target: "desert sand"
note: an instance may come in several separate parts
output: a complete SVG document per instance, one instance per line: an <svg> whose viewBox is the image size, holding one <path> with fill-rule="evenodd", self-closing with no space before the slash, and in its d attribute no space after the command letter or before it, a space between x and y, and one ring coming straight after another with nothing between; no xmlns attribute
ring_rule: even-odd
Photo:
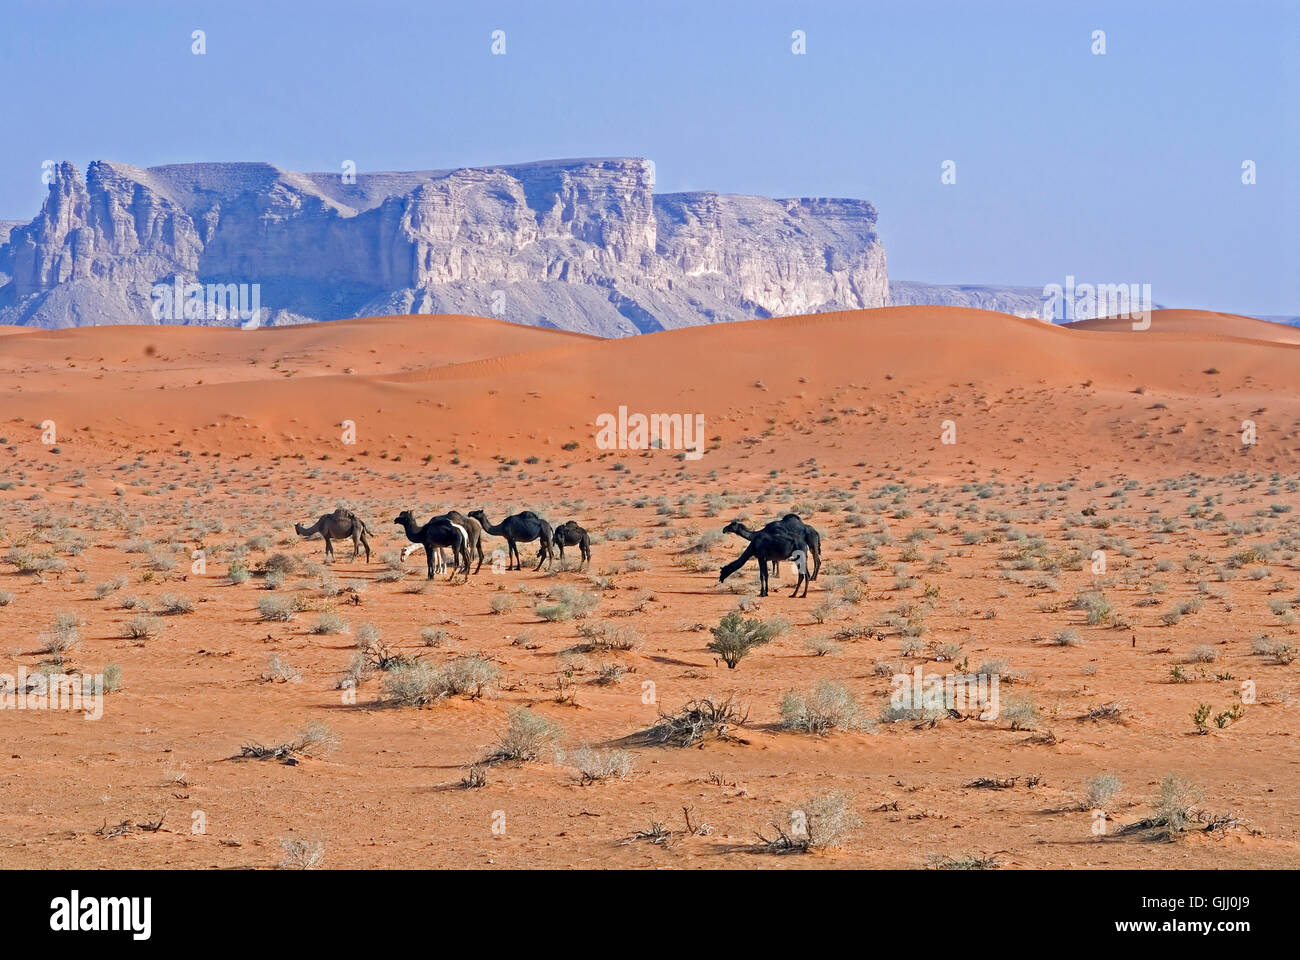
<svg viewBox="0 0 1300 960"><path fill-rule="evenodd" d="M0 551L0 672L121 673L95 721L68 710L5 710L0 867L336 867L1253 867L1300 866L1297 621L1300 610L1300 344L1287 328L1200 311L1157 311L1149 332L1093 321L1063 327L958 307L901 307L704 326L614 341L461 316L386 317L265 330L135 327L0 332ZM406 540L391 519L408 507L423 519L451 508L576 520L592 534L592 565L506 571L490 560L467 579L426 581L422 554L400 560ZM755 527L793 510L821 532L823 569L805 599L793 599L790 564L761 599L754 564L720 585L717 571L747 545L721 528L736 517ZM890 715L891 677L916 669L1000 674L1000 714ZM706 451L694 460L673 449L603 450L595 442L597 418L619 410L703 415ZM694 698L730 699L739 712L723 733L687 747L651 744L643 734ZM847 826L837 844L783 857L762 842L838 791ZM349 540L326 567L322 542L297 538L293 528L343 504L367 521L375 558L352 560ZM736 609L778 631L731 670L706 648L723 616ZM556 736L530 762L487 761L518 708L555 724ZM790 728L789 693L805 696L831 683L842 728L819 734ZM1171 774L1195 787L1184 831L1141 830ZM401 703L399 677L456 668L478 680L421 706ZM260 760L247 747L301 746Z"/></svg>

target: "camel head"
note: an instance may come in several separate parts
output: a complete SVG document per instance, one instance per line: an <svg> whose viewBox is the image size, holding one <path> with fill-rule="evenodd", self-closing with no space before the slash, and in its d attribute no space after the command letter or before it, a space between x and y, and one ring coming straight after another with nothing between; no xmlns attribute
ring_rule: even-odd
<svg viewBox="0 0 1300 960"><path fill-rule="evenodd" d="M723 528L723 532L740 535L742 536L748 532L744 525L738 520L732 520Z"/></svg>
<svg viewBox="0 0 1300 960"><path fill-rule="evenodd" d="M401 512L398 516L393 519L393 523L405 526L409 525L418 526L412 513L409 509Z"/></svg>
<svg viewBox="0 0 1300 960"><path fill-rule="evenodd" d="M489 525L484 511L480 509L476 510L473 510L468 513L468 516L478 521L485 528Z"/></svg>
<svg viewBox="0 0 1300 960"><path fill-rule="evenodd" d="M308 536L308 531L310 528L300 523L295 522L294 527L298 536L303 537Z"/></svg>

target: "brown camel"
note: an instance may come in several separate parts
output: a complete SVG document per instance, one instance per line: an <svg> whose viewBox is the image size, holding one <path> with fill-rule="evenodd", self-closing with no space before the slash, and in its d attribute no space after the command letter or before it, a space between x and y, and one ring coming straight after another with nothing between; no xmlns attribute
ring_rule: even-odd
<svg viewBox="0 0 1300 960"><path fill-rule="evenodd" d="M294 525L296 533L301 537L309 537L319 533L324 539L326 551L326 562L334 558L332 539L343 539L351 536L353 543L352 560L356 560L360 546L365 548L366 562L370 563L371 551L367 536L370 532L366 524L351 511L341 507L331 513L322 515L314 524L307 526L298 523Z"/></svg>

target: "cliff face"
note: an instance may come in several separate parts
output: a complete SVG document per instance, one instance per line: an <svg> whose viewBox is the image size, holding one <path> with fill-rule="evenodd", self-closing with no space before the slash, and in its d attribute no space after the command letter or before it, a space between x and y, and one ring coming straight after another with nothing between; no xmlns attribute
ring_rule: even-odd
<svg viewBox="0 0 1300 960"><path fill-rule="evenodd" d="M92 162L84 178L70 163L58 165L40 216L0 239L0 323L55 327L100 323L151 323L154 285L185 282L258 285L264 325L397 312L464 312L609 336L759 316L885 305L889 300L884 250L875 233L876 210L863 200L783 200L701 193L654 196L654 166L646 160L618 158L543 162L491 168L364 174L347 183L337 174L300 174L257 163L175 165L145 169L117 163ZM166 322L235 323L239 318L219 313Z"/></svg>

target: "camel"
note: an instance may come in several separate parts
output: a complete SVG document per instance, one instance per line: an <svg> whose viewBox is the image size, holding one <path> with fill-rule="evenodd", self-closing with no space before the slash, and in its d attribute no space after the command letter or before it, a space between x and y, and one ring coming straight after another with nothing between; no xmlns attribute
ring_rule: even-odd
<svg viewBox="0 0 1300 960"><path fill-rule="evenodd" d="M813 563L810 579L817 579L821 562L820 552L821 540L819 532L801 520L797 514L790 513L777 520L765 525L764 530L779 528L787 530L805 545ZM733 520L723 528L724 532L736 534L750 541L756 532L737 520ZM773 572L779 576L779 565L775 565Z"/></svg>
<svg viewBox="0 0 1300 960"><path fill-rule="evenodd" d="M517 544L523 542L539 541L538 563L534 570L540 569L544 560L547 564L549 569L553 556L551 545L553 536L552 528L546 521L530 511L526 511L506 517L499 525L491 525L482 509L469 512L469 516L477 520L482 527L483 531L491 535L504 537L508 543L510 559L506 570L517 569L522 570Z"/></svg>
<svg viewBox="0 0 1300 960"><path fill-rule="evenodd" d="M445 518L435 518L422 526L418 525L411 511L405 510L392 521L402 526L407 538L414 543L423 545L426 553L428 579L434 579L435 573L434 553L436 548L451 547L458 566L468 578L470 562L467 531L462 527Z"/></svg>
<svg viewBox="0 0 1300 960"><path fill-rule="evenodd" d="M579 546L582 559L579 569L585 564L590 564L590 539L586 530L571 519L555 528L552 538L552 544L558 549L559 559L563 564L565 546Z"/></svg>
<svg viewBox="0 0 1300 960"><path fill-rule="evenodd" d="M771 530L765 528L753 534L746 549L738 559L722 567L718 582L722 582L740 569L753 557L758 558L760 577L760 597L768 596L769 577L768 564L791 558L804 545L789 530L780 528ZM803 573L806 569L806 555L795 590L798 591L800 585L806 583Z"/></svg>
<svg viewBox="0 0 1300 960"><path fill-rule="evenodd" d="M473 572L477 574L484 560L484 553L482 543L482 527L479 522L471 517L467 517L454 509L432 519L447 519L464 528L467 538L467 546L471 553L477 552L478 561ZM435 560L435 572L441 572L445 567L445 559L443 555L443 549L439 547ZM420 548L421 544L413 543L404 548L402 556L404 561L412 552Z"/></svg>
<svg viewBox="0 0 1300 960"><path fill-rule="evenodd" d="M353 544L352 561L356 560L359 547L364 547L366 555L366 563L370 563L371 551L367 536L370 532L366 524L351 511L341 507L331 513L322 515L314 524L307 526L298 523L294 524L295 531L301 537L309 537L318 533L324 538L327 563L334 558L332 539L341 539L351 537Z"/></svg>

